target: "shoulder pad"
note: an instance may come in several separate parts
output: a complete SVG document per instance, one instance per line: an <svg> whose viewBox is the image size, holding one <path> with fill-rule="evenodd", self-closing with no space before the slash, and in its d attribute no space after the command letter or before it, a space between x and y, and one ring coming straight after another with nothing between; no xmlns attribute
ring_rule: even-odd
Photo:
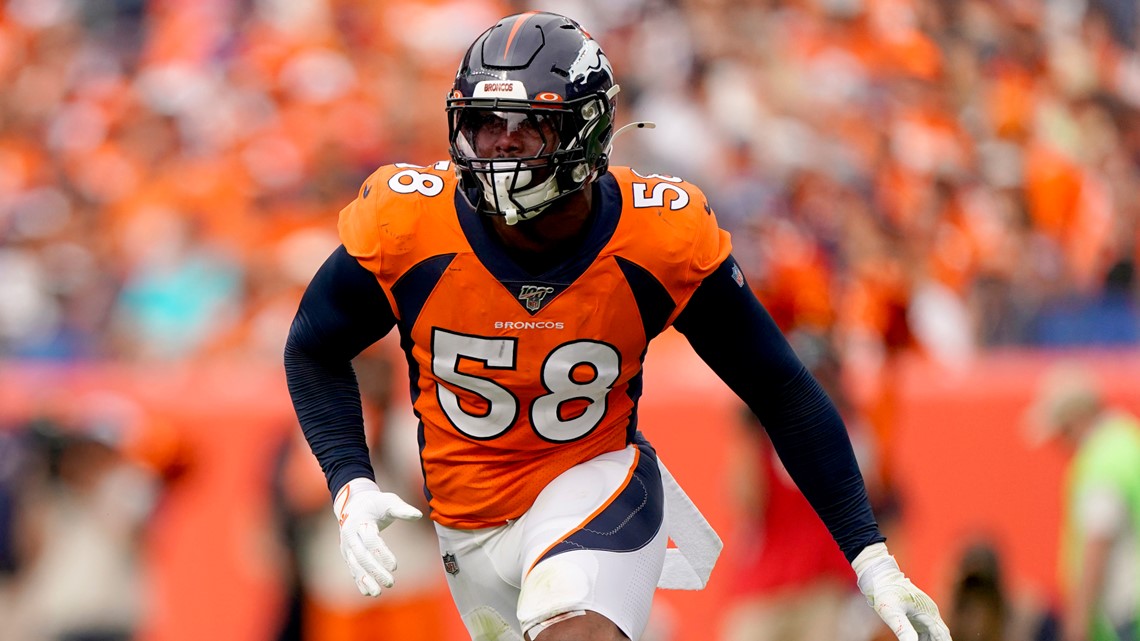
<svg viewBox="0 0 1140 641"><path fill-rule="evenodd" d="M648 209L662 213L669 212L699 212L707 215L713 213L706 197L699 187L678 177L655 173L643 174L627 167L612 167L611 170L628 199L627 207L641 210Z"/></svg>
<svg viewBox="0 0 1140 641"><path fill-rule="evenodd" d="M400 163L382 166L366 179L359 190L358 199L363 201L370 200L374 203L385 204L392 202L419 200L419 198L410 199L406 196L418 196L428 200L442 195L455 185L456 177L450 161L440 161L430 165L422 166Z"/></svg>
<svg viewBox="0 0 1140 641"><path fill-rule="evenodd" d="M729 234L718 227L715 215L703 192L695 185L676 177L654 174L641 175L628 167L610 168L622 191L623 205L619 253L652 272L671 294L680 309L698 284L726 258L732 249Z"/></svg>
<svg viewBox="0 0 1140 641"><path fill-rule="evenodd" d="M381 251L393 258L411 248L419 227L439 220L434 214L453 211L453 195L457 181L450 161L441 161L425 167L400 163L381 167L364 181L355 200L340 212L338 227L341 241L351 255L375 272L380 273L379 259Z"/></svg>

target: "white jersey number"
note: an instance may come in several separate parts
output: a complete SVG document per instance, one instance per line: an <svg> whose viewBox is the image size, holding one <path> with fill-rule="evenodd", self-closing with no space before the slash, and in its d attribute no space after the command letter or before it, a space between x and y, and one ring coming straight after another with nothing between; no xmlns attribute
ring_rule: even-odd
<svg viewBox="0 0 1140 641"><path fill-rule="evenodd" d="M426 167L402 163L398 163L394 166L403 169L389 178L388 187L394 192L401 194L419 193L428 197L432 197L442 193L444 186L444 179L434 174L415 171ZM447 171L450 165L450 161L439 161L431 167L438 171Z"/></svg>
<svg viewBox="0 0 1140 641"><path fill-rule="evenodd" d="M552 442L567 442L583 438L599 425L606 413L608 393L620 375L620 353L612 346L598 341L580 340L560 345L547 356L542 366L541 381L548 393L535 399L529 410L531 425L539 437ZM456 393L446 385L437 385L438 403L457 430L469 437L482 440L495 438L505 433L517 420L520 410L518 396L490 379L457 371L461 358L481 362L488 370L516 368L517 338L490 338L460 334L434 328L432 338L432 372L440 380L481 397L486 403L486 410L479 414L463 408ZM562 418L562 405L574 399L588 403L582 412L570 418Z"/></svg>
<svg viewBox="0 0 1140 641"><path fill-rule="evenodd" d="M652 174L640 177L650 179L658 179L666 182L656 183L650 192L647 183L636 182L632 184L633 194L633 204L635 208L660 207L665 205L665 192L672 192L674 196L669 203L669 209L678 210L684 208L690 201L690 196L688 192L678 185L672 183L680 183L683 179L659 174Z"/></svg>
<svg viewBox="0 0 1140 641"><path fill-rule="evenodd" d="M488 379L459 372L458 368L461 358L482 362L486 369L515 369L515 339L492 339L453 333L435 328L432 337L432 372L436 377L461 389L474 393L486 401L487 411L483 414L470 413L461 406L457 395L445 385L437 385L439 405L458 430L468 436L478 439L490 439L501 435L513 425L518 416L519 401L509 390Z"/></svg>

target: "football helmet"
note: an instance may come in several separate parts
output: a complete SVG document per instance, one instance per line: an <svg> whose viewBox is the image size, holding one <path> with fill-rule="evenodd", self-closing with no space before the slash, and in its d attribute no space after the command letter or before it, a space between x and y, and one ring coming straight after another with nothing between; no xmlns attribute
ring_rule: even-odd
<svg viewBox="0 0 1140 641"><path fill-rule="evenodd" d="M447 102L450 151L465 196L479 194L472 206L486 213L505 216L507 225L535 217L557 200L582 189L606 170L614 130L615 98L618 91L610 63L598 43L573 20L553 13L531 12L505 17L477 38L464 56Z"/></svg>

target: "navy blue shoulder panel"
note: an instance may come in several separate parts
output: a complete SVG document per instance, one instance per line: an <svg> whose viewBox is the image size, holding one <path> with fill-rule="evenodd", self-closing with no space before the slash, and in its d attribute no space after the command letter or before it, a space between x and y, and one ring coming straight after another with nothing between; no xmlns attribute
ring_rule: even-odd
<svg viewBox="0 0 1140 641"><path fill-rule="evenodd" d="M430 506L433 496L426 482L427 474L424 464L424 459L423 452L426 447L425 427L422 419L418 421L417 434L417 439L420 463L422 478L425 479L422 485L422 491L425 499L425 503ZM420 415L418 411L414 411L418 419ZM412 387L417 387L414 383Z"/></svg>
<svg viewBox="0 0 1140 641"><path fill-rule="evenodd" d="M629 284L640 313L647 343L664 330L666 323L676 306L664 285L646 269L620 256L616 256L615 259Z"/></svg>
<svg viewBox="0 0 1140 641"><path fill-rule="evenodd" d="M396 303L400 319L399 324L402 332L408 334L414 325L427 299L456 255L451 253L437 255L419 262L402 275L392 286L392 293Z"/></svg>
<svg viewBox="0 0 1140 641"><path fill-rule="evenodd" d="M626 430L627 434L626 443L634 443L640 436L638 429L639 415L637 410L640 397L643 391L643 382L644 372L643 368L639 368L638 373L630 380L627 390L627 394L633 404L633 408L630 414L629 421ZM643 352L640 358L643 365L646 352Z"/></svg>
<svg viewBox="0 0 1140 641"><path fill-rule="evenodd" d="M419 368L417 361L411 356L413 343L411 332L425 303L456 254L452 253L437 255L419 262L400 277L392 287L392 291L399 313L398 325L401 338L401 344L408 366L411 403L416 403L420 389L418 384Z"/></svg>

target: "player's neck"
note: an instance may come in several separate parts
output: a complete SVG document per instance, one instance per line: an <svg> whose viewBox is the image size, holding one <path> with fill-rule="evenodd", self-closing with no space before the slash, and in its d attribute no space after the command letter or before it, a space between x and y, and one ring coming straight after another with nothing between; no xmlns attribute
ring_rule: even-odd
<svg viewBox="0 0 1140 641"><path fill-rule="evenodd" d="M489 227L512 259L527 271L537 275L572 257L576 253L589 230L592 214L592 194L589 188L570 196L533 219L522 221L514 225L508 225L502 217L491 217Z"/></svg>

